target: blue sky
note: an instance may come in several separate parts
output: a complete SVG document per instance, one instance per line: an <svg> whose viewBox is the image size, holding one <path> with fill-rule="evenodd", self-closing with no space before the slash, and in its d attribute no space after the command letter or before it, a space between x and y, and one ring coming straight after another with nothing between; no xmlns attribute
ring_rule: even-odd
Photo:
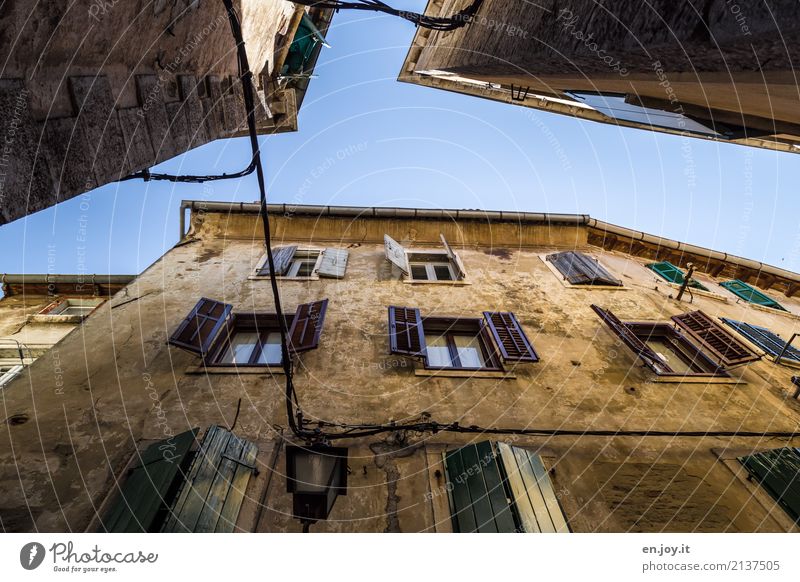
<svg viewBox="0 0 800 582"><path fill-rule="evenodd" d="M396 78L415 30L411 23L386 16L343 11L336 15L328 38L332 48L323 51L299 117L300 132L262 138L270 201L312 204L454 208L584 213L609 222L759 260L789 269L800 270L800 156L602 125L397 82ZM0 228L0 272L17 273L139 273L178 241L178 207L181 199L253 201L258 197L254 176L242 180L201 185L131 182L109 185ZM159 166L161 171L187 173L234 171L246 166L250 151L245 138L211 143ZM423 1L398 3L404 8L422 10Z"/></svg>

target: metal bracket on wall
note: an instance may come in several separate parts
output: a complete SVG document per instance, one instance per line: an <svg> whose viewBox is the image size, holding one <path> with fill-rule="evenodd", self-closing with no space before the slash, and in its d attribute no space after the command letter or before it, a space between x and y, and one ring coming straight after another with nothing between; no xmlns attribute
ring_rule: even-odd
<svg viewBox="0 0 800 582"><path fill-rule="evenodd" d="M517 87L513 84L511 84L511 99L514 101L525 101L526 98L530 90L530 87Z"/></svg>

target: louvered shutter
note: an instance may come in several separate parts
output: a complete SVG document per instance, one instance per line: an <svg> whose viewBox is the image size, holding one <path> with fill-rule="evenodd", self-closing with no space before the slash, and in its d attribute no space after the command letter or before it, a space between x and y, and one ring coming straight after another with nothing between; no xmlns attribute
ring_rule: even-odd
<svg viewBox="0 0 800 582"><path fill-rule="evenodd" d="M725 318L721 318L723 322L734 329L743 336L770 355L774 357L778 356L784 349L787 342L777 334L765 328ZM788 346L782 358L792 360L796 362L800 362L800 351L792 346Z"/></svg>
<svg viewBox="0 0 800 582"><path fill-rule="evenodd" d="M637 355L642 358L646 365L657 373L664 373L665 365L657 353L648 346L633 333L630 328L615 315L610 310L606 310L592 303L591 307L603 321L620 339L623 343Z"/></svg>
<svg viewBox="0 0 800 582"><path fill-rule="evenodd" d="M800 525L800 449L789 447L744 456L738 459L761 486L770 494L792 519Z"/></svg>
<svg viewBox="0 0 800 582"><path fill-rule="evenodd" d="M156 531L159 525L156 521L159 513L167 509L172 501L168 496L178 480L184 481L186 477L182 472L182 465L194 442L198 429L194 429L177 435L170 439L151 444L141 455L122 483L119 496L101 521L101 530L112 533L123 532L133 532L138 533Z"/></svg>
<svg viewBox="0 0 800 582"><path fill-rule="evenodd" d="M290 351L298 353L314 349L318 346L320 336L322 332L324 321L328 303L328 299L306 304L302 304L298 306L290 328L288 338Z"/></svg>
<svg viewBox="0 0 800 582"><path fill-rule="evenodd" d="M720 283L721 286L727 289L746 301L758 305L786 311L779 303L746 283L739 279Z"/></svg>
<svg viewBox="0 0 800 582"><path fill-rule="evenodd" d="M398 243L392 238L385 234L384 238L386 259L402 270L401 271L408 276L409 270L406 252L403 246Z"/></svg>
<svg viewBox="0 0 800 582"><path fill-rule="evenodd" d="M202 356L206 355L229 317L232 310L232 305L205 298L201 298L189 314L178 327L167 342L172 345Z"/></svg>
<svg viewBox="0 0 800 582"><path fill-rule="evenodd" d="M218 426L210 426L204 437L202 446L193 462L186 485L179 495L169 519L163 528L164 532L180 532L229 533L233 531L244 499L247 486L254 471L258 449L256 445Z"/></svg>
<svg viewBox="0 0 800 582"><path fill-rule="evenodd" d="M609 273L599 262L584 254L576 251L566 251L547 255L546 260L552 262L569 283L573 285L598 285L621 286L622 282Z"/></svg>
<svg viewBox="0 0 800 582"><path fill-rule="evenodd" d="M524 332L515 315L510 312L483 312L483 316L504 361L511 362L535 362L539 360L538 356Z"/></svg>
<svg viewBox="0 0 800 582"><path fill-rule="evenodd" d="M440 234L440 237L448 257L456 272L457 279L461 280L465 278L466 274L464 266L458 254L453 251L446 240L443 234Z"/></svg>
<svg viewBox="0 0 800 582"><path fill-rule="evenodd" d="M684 283L684 274L681 269L667 261L663 261L661 262L648 264L646 267L652 270L664 279L670 282L680 285ZM689 287L709 291L706 287L694 279L693 278L689 284Z"/></svg>
<svg viewBox="0 0 800 582"><path fill-rule="evenodd" d="M706 352L717 359L722 367L731 367L758 360L759 356L729 333L702 311L695 311L671 317L674 322L682 328L695 340L700 343Z"/></svg>
<svg viewBox="0 0 800 582"><path fill-rule="evenodd" d="M290 245L276 248L272 250L275 269L275 273L280 276L285 275L297 250L297 245ZM268 261L265 256L265 262L259 270L258 273L259 276L270 276L270 270Z"/></svg>
<svg viewBox="0 0 800 582"><path fill-rule="evenodd" d="M322 254L322 258L318 272L319 277L336 278L344 278L349 255L349 251L344 249L326 248Z"/></svg>
<svg viewBox="0 0 800 582"><path fill-rule="evenodd" d="M388 308L390 353L407 356L426 357L426 345L422 321L419 308L414 308L391 306Z"/></svg>

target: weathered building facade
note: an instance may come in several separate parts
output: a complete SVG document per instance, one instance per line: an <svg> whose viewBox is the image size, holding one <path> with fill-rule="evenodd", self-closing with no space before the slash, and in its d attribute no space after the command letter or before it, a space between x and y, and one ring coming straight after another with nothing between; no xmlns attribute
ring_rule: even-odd
<svg viewBox="0 0 800 582"><path fill-rule="evenodd" d="M600 3L593 0L552 0L534 3L484 0L471 24L457 30L444 32L418 29L398 80L600 122L798 153L800 149L800 101L793 66L800 54L800 5L790 0L767 0L746 3L727 0L661 0L645 3L630 1ZM434 16L453 15L470 3L466 0L430 0L424 13Z"/></svg>
<svg viewBox="0 0 800 582"><path fill-rule="evenodd" d="M426 422L472 427L541 430L538 435L398 431L334 442L347 448L347 495L338 497L328 520L313 525L313 531L401 532L430 531L797 531L796 499L775 494L775 476L759 485L760 455L799 446L800 405L791 380L800 362L800 351L789 349L778 364L774 344L798 331L800 300L795 296L798 274L605 224L583 215L274 205L269 209L281 299L290 329L295 389L308 428L321 421L351 425ZM182 210L192 213L180 242L57 345L61 367L57 381L51 360L42 357L3 389L5 429L0 432L0 523L5 531L299 531L286 478L286 446L298 443L289 429L274 305L256 204L185 202ZM697 266L696 277L681 301L675 298L687 261Z"/></svg>
<svg viewBox="0 0 800 582"><path fill-rule="evenodd" d="M69 2L60 0L42 3L6 2L0 7L1 51L5 57L0 76L0 137L4 142L0 162L0 225L142 170L214 140L239 135L247 128L235 44L223 0L166 0L139 2L88 0ZM256 112L259 133L270 133L297 130L297 113L333 11L306 8L284 1L237 0L233 3L241 22L248 58L258 92Z"/></svg>

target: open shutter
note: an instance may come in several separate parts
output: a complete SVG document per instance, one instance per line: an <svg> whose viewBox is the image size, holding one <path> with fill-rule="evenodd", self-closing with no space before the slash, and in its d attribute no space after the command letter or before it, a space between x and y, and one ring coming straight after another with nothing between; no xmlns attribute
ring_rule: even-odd
<svg viewBox="0 0 800 582"><path fill-rule="evenodd" d="M401 355L419 357L427 357L426 345L422 321L419 308L414 308L390 306L388 310L389 318L389 329L390 353Z"/></svg>
<svg viewBox="0 0 800 582"><path fill-rule="evenodd" d="M699 342L706 352L716 358L722 367L732 367L758 360L759 356L738 340L702 311L695 311L671 317L673 321L687 332L689 336Z"/></svg>
<svg viewBox="0 0 800 582"><path fill-rule="evenodd" d="M344 249L326 248L322 254L322 259L317 273L321 277L336 278L340 279L344 277L347 265L349 255L349 251Z"/></svg>
<svg viewBox="0 0 800 582"><path fill-rule="evenodd" d="M464 266L458 254L454 252L447 242L443 234L440 234L440 237L449 259L451 263L456 271L457 279L461 280L465 278L466 274Z"/></svg>
<svg viewBox="0 0 800 582"><path fill-rule="evenodd" d="M750 303L779 310L786 311L779 303L746 283L738 279L720 283L721 286L729 290L739 297Z"/></svg>
<svg viewBox="0 0 800 582"><path fill-rule="evenodd" d="M201 298L189 314L178 327L167 342L170 344L204 357L208 352L214 341L228 319L232 310L232 305L205 298Z"/></svg>
<svg viewBox="0 0 800 582"><path fill-rule="evenodd" d="M738 459L761 486L765 488L769 493L786 512L793 519L800 525L800 449L789 447L744 456Z"/></svg>
<svg viewBox="0 0 800 582"><path fill-rule="evenodd" d="M172 500L169 498L170 492L175 490L176 481L183 480L182 465L195 439L198 429L194 429L151 445L142 453L139 460L129 472L120 489L120 495L102 520L101 531L114 533L121 532L147 533L159 528L156 520L160 513L168 508Z"/></svg>
<svg viewBox="0 0 800 582"><path fill-rule="evenodd" d="M385 234L384 238L386 259L399 268L400 268L403 273L407 275L409 274L409 270L406 252L403 246L398 243L392 238Z"/></svg>
<svg viewBox="0 0 800 582"><path fill-rule="evenodd" d="M734 329L743 336L773 357L777 357L784 349L787 342L782 338L770 330L762 327L741 322L726 318L722 318L723 322ZM791 360L800 363L800 350L790 345L786 350L783 356L783 360Z"/></svg>
<svg viewBox="0 0 800 582"><path fill-rule="evenodd" d="M663 372L663 362L656 352L639 339L628 327L625 323L620 320L610 311L603 309L592 303L591 307L603 321L620 339L624 344L636 354L643 359L646 364L650 368L657 373Z"/></svg>
<svg viewBox="0 0 800 582"><path fill-rule="evenodd" d="M537 362L539 358L514 314L510 312L482 312L488 327L504 361L511 362Z"/></svg>
<svg viewBox="0 0 800 582"><path fill-rule="evenodd" d="M566 533L570 531L550 478L540 456L522 448L508 445L504 443L496 443L496 447L501 459L515 508L521 522L521 530L530 533Z"/></svg>
<svg viewBox="0 0 800 582"><path fill-rule="evenodd" d="M284 275L287 271L297 250L297 245L292 245L290 246L284 246L273 249L273 259L275 267L275 273L280 276ZM265 256L265 262L259 270L258 273L259 276L270 276L270 270L268 261Z"/></svg>
<svg viewBox="0 0 800 582"><path fill-rule="evenodd" d="M162 530L166 532L206 532L231 533L234 529L250 478L254 471L258 449L256 445L218 426L211 426L207 431L191 469L187 483L178 497L170 518Z"/></svg>
<svg viewBox="0 0 800 582"><path fill-rule="evenodd" d="M328 299L324 299L313 303L302 304L298 306L288 334L289 350L294 353L298 353L317 348L322 330L326 311L328 303Z"/></svg>
<svg viewBox="0 0 800 582"><path fill-rule="evenodd" d="M552 262L569 283L573 285L598 285L621 286L622 282L613 276L594 259L582 253L575 251L566 251L547 255L546 260Z"/></svg>
<svg viewBox="0 0 800 582"><path fill-rule="evenodd" d="M672 283L680 285L684 283L684 272L678 267L667 261L663 261L661 262L648 264L646 267L652 270L664 279ZM706 287L694 279L693 278L689 284L689 287L709 291Z"/></svg>

